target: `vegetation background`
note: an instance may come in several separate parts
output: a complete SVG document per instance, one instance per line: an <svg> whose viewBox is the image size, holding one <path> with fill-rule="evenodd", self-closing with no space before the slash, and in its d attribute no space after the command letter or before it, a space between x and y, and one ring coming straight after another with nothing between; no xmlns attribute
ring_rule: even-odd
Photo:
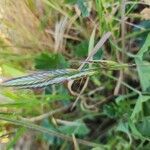
<svg viewBox="0 0 150 150"><path fill-rule="evenodd" d="M21 76L36 71L51 70L68 68L77 69L79 73L84 60L89 56L91 63L85 67L91 68L94 67L94 60L105 60L105 62L101 67L101 62L99 61L98 73L88 77L86 76L76 80L52 85L42 89L30 89L0 88L0 149L21 150L48 150L69 150L73 149L78 150L128 150L133 149L146 150L150 150L150 56L150 0L50 0L0 0L0 70L1 82L6 79ZM102 42L100 39L106 38L106 35L108 40ZM101 44L94 47L100 40ZM96 51L90 57L90 55L96 48ZM117 65L113 66L114 61Z"/></svg>

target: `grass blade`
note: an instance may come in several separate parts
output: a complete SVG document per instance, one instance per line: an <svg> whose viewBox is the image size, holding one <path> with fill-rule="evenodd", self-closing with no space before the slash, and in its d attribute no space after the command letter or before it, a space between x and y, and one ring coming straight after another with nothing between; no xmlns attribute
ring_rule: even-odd
<svg viewBox="0 0 150 150"><path fill-rule="evenodd" d="M97 71L96 69L87 69L80 71L73 69L59 69L61 70L56 70L48 71L38 72L30 75L14 78L7 80L2 83L1 84L2 87L9 87L26 88L40 88L45 87L49 85L60 83L71 80L79 78L86 76L89 76L94 74L98 72Z"/></svg>
<svg viewBox="0 0 150 150"><path fill-rule="evenodd" d="M39 126L30 122L25 121L21 120L18 120L7 117L0 115L0 120L8 121L9 122L13 124L28 128L29 129L36 130L34 131L39 131L45 134L48 134L52 136L52 135L68 141L71 141L72 143L72 138L69 136L65 135L61 133L59 133L55 131L45 128L41 126ZM79 139L76 139L78 143L88 146L93 147L98 146L102 147L102 145L98 144L83 140Z"/></svg>

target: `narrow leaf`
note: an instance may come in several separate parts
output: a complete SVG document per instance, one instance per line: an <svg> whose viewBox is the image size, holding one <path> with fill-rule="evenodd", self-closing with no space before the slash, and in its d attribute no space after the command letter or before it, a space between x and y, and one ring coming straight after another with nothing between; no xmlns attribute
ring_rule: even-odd
<svg viewBox="0 0 150 150"><path fill-rule="evenodd" d="M135 58L135 63L136 61L139 76L141 85L143 91L149 92L150 88L150 65L149 67L150 63L144 60L144 58L143 58L145 53L149 51L150 45L150 33L147 37L147 38L144 44L137 54Z"/></svg>
<svg viewBox="0 0 150 150"><path fill-rule="evenodd" d="M17 125L28 128L29 129L36 131L38 131L45 134L45 133L51 136L54 136L65 140L70 141L72 142L72 138L71 137L58 132L54 131L38 125L32 123L27 121L13 119L8 117L6 117L2 115L0 115L0 120L3 120L15 125ZM100 146L102 145L98 144L87 141L81 139L77 139L77 142L84 145L92 147Z"/></svg>
<svg viewBox="0 0 150 150"><path fill-rule="evenodd" d="M5 87L9 87L26 88L40 88L45 87L49 85L60 83L74 79L80 78L85 76L89 76L94 74L97 73L97 70L93 69L87 69L80 71L73 69L59 69L61 70L44 71L35 73L30 75L14 78L7 80L2 83L1 82L1 86Z"/></svg>

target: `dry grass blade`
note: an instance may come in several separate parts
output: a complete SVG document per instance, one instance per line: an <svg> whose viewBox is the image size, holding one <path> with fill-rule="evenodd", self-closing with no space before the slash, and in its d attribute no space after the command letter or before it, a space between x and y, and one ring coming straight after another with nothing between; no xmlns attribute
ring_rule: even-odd
<svg viewBox="0 0 150 150"><path fill-rule="evenodd" d="M79 147L78 143L74 134L73 133L72 137L74 145L74 150L80 150Z"/></svg>
<svg viewBox="0 0 150 150"><path fill-rule="evenodd" d="M59 52L59 51L63 50L64 45L65 45L63 40L65 39L63 38L64 36L65 31L67 27L67 23L68 21L66 16L64 19L63 17L60 21L60 22L57 23L55 27L55 36L54 34L55 42L55 52Z"/></svg>

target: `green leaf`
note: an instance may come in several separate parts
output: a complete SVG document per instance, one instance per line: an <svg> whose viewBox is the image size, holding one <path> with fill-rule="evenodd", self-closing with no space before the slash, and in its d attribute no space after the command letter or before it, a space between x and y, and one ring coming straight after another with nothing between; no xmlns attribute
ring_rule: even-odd
<svg viewBox="0 0 150 150"><path fill-rule="evenodd" d="M48 135L50 134L45 133L43 136L43 139L49 143L50 144L58 144L59 146L60 142L60 139L54 136ZM52 123L50 123L48 119L44 119L41 124L43 127L54 131L58 131Z"/></svg>
<svg viewBox="0 0 150 150"><path fill-rule="evenodd" d="M92 36L94 35L91 35L91 37L89 41L87 40L85 40L78 44L76 47L70 46L70 49L71 47L74 51L75 56L80 57L81 58L89 56L88 55L88 53L92 48L94 44L93 42L94 42L92 38L94 38ZM94 59L98 60L102 58L103 54L103 50L101 49L99 49L97 53L93 56L93 60Z"/></svg>
<svg viewBox="0 0 150 150"><path fill-rule="evenodd" d="M39 55L35 60L35 68L38 69L43 69L41 70L45 69L47 70L50 69L55 69L64 68L68 67L68 64L64 57L60 54L48 53L43 53Z"/></svg>
<svg viewBox="0 0 150 150"><path fill-rule="evenodd" d="M148 50L149 52L150 44L150 33L147 37L147 38L143 46L137 54L135 58L135 63L136 61L139 76L141 85L142 86L142 90L148 92L150 91L150 63L146 61L143 60L144 52L145 54Z"/></svg>
<svg viewBox="0 0 150 150"><path fill-rule="evenodd" d="M146 101L143 105L144 116L150 116L150 110L149 112L150 108L150 100L148 101Z"/></svg>
<svg viewBox="0 0 150 150"><path fill-rule="evenodd" d="M116 130L119 131L121 131L127 134L129 133L129 130L128 123L124 122L121 121L121 123L120 121Z"/></svg>
<svg viewBox="0 0 150 150"><path fill-rule="evenodd" d="M74 49L74 54L79 57L87 57L88 55L88 45L89 45L87 40L86 40L84 41L83 41L77 45Z"/></svg>
<svg viewBox="0 0 150 150"><path fill-rule="evenodd" d="M139 138L143 140L145 140L145 139L142 135L137 129L134 123L130 120L129 121L129 126L132 133L136 139L140 139Z"/></svg>
<svg viewBox="0 0 150 150"><path fill-rule="evenodd" d="M144 41L145 43L146 38L149 33L149 31L145 32L144 32L139 35L141 36L136 37L133 39L136 43L136 44L140 46L143 45ZM145 29L145 31L150 29L150 20L146 20L142 21L142 19L137 25L140 27ZM135 27L133 27L133 32L137 32L137 33L142 31L142 29Z"/></svg>
<svg viewBox="0 0 150 150"><path fill-rule="evenodd" d="M83 136L89 133L89 130L85 124L81 122L75 121L77 122L72 122L68 125L66 125L59 127L59 130L63 133L70 135L74 134L79 136Z"/></svg>
<svg viewBox="0 0 150 150"><path fill-rule="evenodd" d="M86 0L77 0L77 4L81 12L83 17L88 17L90 13L88 9L88 4Z"/></svg>
<svg viewBox="0 0 150 150"><path fill-rule="evenodd" d="M65 0L65 3L69 4L73 4L71 5L76 4L77 4L81 12L83 17L88 17L90 14L89 6L88 5L88 1L86 0Z"/></svg>
<svg viewBox="0 0 150 150"><path fill-rule="evenodd" d="M143 121L138 122L136 125L137 128L140 133L144 136L150 138L150 117L145 117L141 120Z"/></svg>
<svg viewBox="0 0 150 150"><path fill-rule="evenodd" d="M81 12L83 17L88 17L90 14L88 6L88 1L84 0L65 0L65 3L75 5L73 4L77 4Z"/></svg>
<svg viewBox="0 0 150 150"><path fill-rule="evenodd" d="M103 113L109 117L111 118L115 118L117 114L116 112L116 108L115 104L111 104L109 105L104 105L103 109Z"/></svg>
<svg viewBox="0 0 150 150"><path fill-rule="evenodd" d="M136 62L138 70L138 72L139 76L142 89L144 92L150 92L150 63L137 58L136 57Z"/></svg>
<svg viewBox="0 0 150 150"><path fill-rule="evenodd" d="M138 119L139 115L139 114L143 112L143 103L149 100L150 100L150 97L148 96L146 96L140 95L136 102L134 109L132 113L131 118L132 121L136 121Z"/></svg>
<svg viewBox="0 0 150 150"><path fill-rule="evenodd" d="M132 138L129 131L129 126L127 122L120 121L116 129L116 131L120 131L123 132L128 135L130 142L131 143L132 142Z"/></svg>

